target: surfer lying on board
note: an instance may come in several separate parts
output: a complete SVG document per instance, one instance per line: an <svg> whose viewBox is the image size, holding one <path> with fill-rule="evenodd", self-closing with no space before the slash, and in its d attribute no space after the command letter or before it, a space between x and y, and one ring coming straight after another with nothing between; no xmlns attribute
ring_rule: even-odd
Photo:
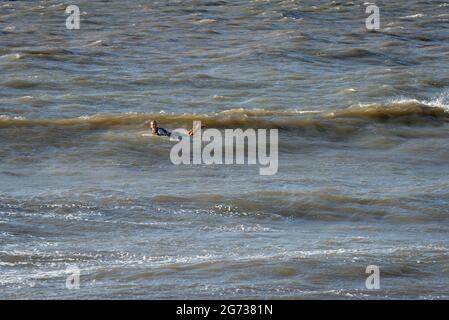
<svg viewBox="0 0 449 320"><path fill-rule="evenodd" d="M150 123L150 127L153 134L160 136L165 136L170 137L172 133L163 128L157 126L157 122L155 121L151 121Z"/></svg>
<svg viewBox="0 0 449 320"><path fill-rule="evenodd" d="M153 120L153 121L150 122L150 127L153 135L154 134L160 136L165 136L169 137L171 136L171 132L161 127L159 127L157 126L157 122ZM189 136L193 136L195 129L193 128L189 130L188 133ZM202 130L203 129L207 127L204 125L201 126Z"/></svg>

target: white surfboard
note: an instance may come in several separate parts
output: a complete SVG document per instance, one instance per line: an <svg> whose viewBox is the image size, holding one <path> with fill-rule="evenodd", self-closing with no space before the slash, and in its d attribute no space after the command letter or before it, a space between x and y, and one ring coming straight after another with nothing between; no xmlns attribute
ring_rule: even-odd
<svg viewBox="0 0 449 320"><path fill-rule="evenodd" d="M173 141L179 141L183 140L190 139L190 136L187 135L183 133L179 132L176 131L176 130L171 132L170 140Z"/></svg>
<svg viewBox="0 0 449 320"><path fill-rule="evenodd" d="M151 133L142 133L141 136L143 137L147 137L163 139L169 139L172 141L178 141L188 139L190 139L190 136L174 131L172 132L170 137L166 136L159 136L155 134Z"/></svg>

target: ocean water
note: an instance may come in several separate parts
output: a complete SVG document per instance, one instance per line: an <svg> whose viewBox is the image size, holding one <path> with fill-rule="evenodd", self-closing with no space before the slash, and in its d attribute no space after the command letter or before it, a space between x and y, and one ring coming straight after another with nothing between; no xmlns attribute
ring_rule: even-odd
<svg viewBox="0 0 449 320"><path fill-rule="evenodd" d="M0 1L0 299L223 299L234 298L449 299L449 3L444 1L375 1L380 9L380 31L368 31L365 26L367 1L245 1L241 0L75 1L81 10L80 30L67 30L65 9L71 1ZM168 139L144 137L149 119L168 129L191 127L194 119L216 129L279 129L279 168L276 175L261 176L256 165L172 165L169 156L173 142ZM367 265L379 266L381 287L372 291L365 286ZM79 268L80 289L68 290L65 284L71 268Z"/></svg>

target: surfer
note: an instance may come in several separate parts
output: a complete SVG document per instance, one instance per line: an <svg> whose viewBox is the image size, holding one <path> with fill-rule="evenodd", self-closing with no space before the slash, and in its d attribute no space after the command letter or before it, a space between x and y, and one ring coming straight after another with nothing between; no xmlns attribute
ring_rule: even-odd
<svg viewBox="0 0 449 320"><path fill-rule="evenodd" d="M158 136L165 136L170 137L172 133L163 128L157 126L157 122L155 121L151 121L150 124L150 126L152 133Z"/></svg>
<svg viewBox="0 0 449 320"><path fill-rule="evenodd" d="M173 134L171 132L161 127L158 127L157 122L153 120L154 121L150 121L150 126L152 133L158 136L165 136L169 137ZM188 133L189 136L193 136L195 129L193 128L189 130ZM202 130L203 129L207 127L204 125L201 126Z"/></svg>

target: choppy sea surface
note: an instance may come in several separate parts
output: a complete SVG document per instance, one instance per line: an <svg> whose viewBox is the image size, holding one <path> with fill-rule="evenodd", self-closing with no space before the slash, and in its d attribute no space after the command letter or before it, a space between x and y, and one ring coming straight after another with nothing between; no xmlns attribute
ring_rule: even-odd
<svg viewBox="0 0 449 320"><path fill-rule="evenodd" d="M0 1L0 299L156 299L281 298L436 299L449 298L449 3L444 1L376 1L380 9L380 31L366 30L366 1L208 1L204 0L164 1L75 1L81 10L80 30L67 30L65 9L71 1ZM279 130L279 171L274 176L261 176L256 165L173 165L169 157L172 140L142 136L152 118L166 129L189 128L196 119L213 128L266 128ZM365 287L367 265L380 267L380 289L370 290ZM66 289L67 267L80 269L80 290Z"/></svg>

